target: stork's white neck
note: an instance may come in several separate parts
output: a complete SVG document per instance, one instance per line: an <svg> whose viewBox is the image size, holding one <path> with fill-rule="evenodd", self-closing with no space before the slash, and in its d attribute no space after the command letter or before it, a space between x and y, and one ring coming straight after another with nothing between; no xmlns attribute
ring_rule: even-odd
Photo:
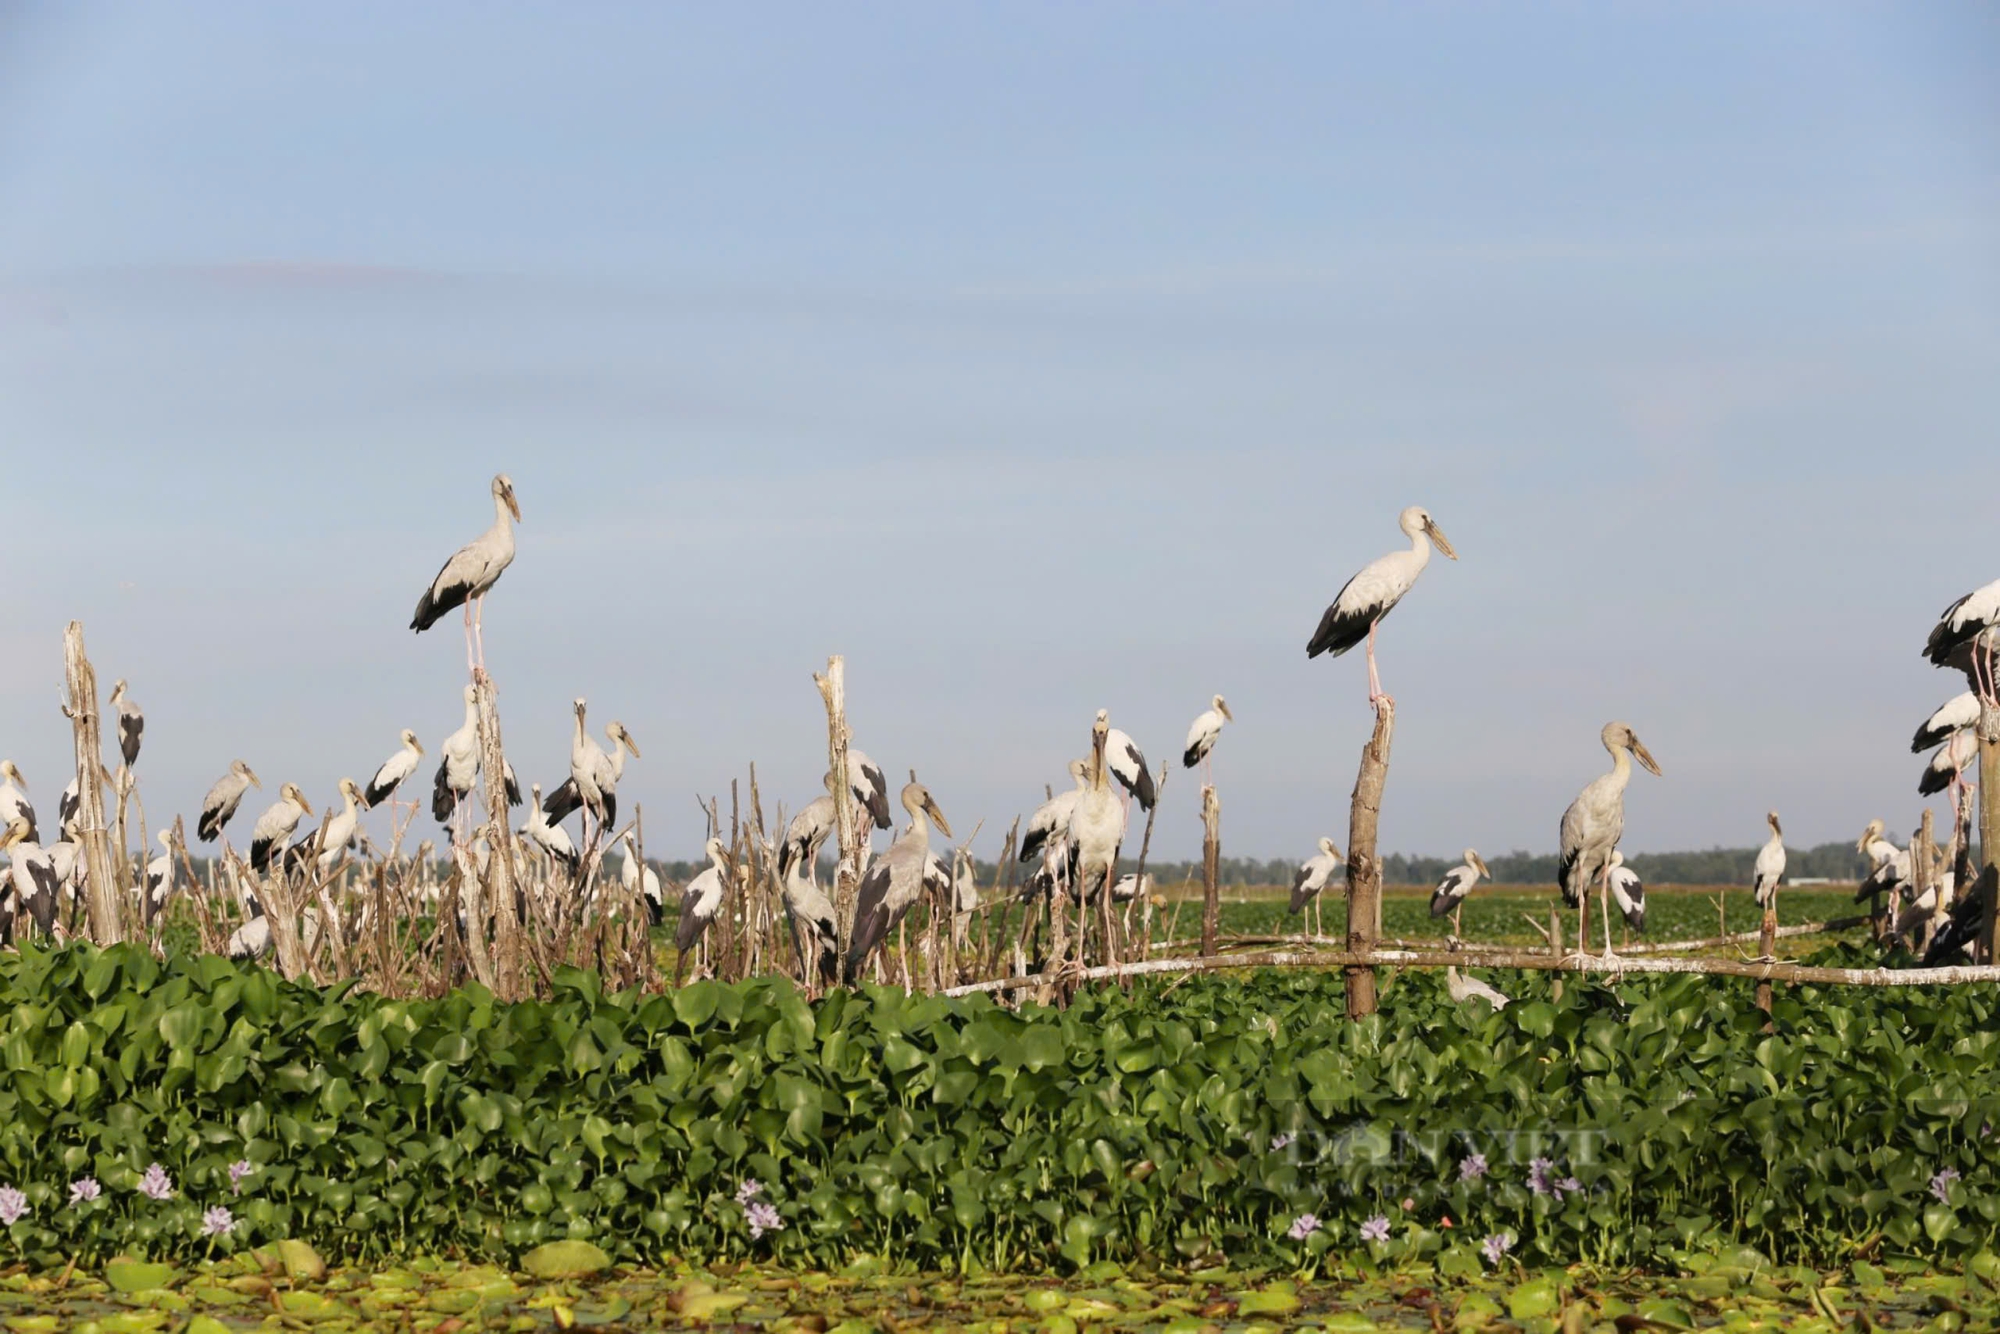
<svg viewBox="0 0 2000 1334"><path fill-rule="evenodd" d="M1419 571L1426 567L1432 552L1432 544L1424 531L1420 528L1410 534L1412 543L1412 551Z"/></svg>
<svg viewBox="0 0 2000 1334"><path fill-rule="evenodd" d="M1615 762L1610 775L1615 790L1621 791L1628 785L1632 767L1630 751L1623 745L1614 743L1609 746Z"/></svg>
<svg viewBox="0 0 2000 1334"><path fill-rule="evenodd" d="M512 516L501 493L495 492L493 498L495 509L495 530L511 533Z"/></svg>

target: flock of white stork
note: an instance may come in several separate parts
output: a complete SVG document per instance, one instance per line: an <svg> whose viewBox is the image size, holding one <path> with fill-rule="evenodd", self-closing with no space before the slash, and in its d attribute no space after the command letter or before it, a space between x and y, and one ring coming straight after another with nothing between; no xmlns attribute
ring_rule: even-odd
<svg viewBox="0 0 2000 1334"><path fill-rule="evenodd" d="M899 794L909 825L866 867L844 944L835 906L818 883L818 855L835 830L837 786L829 773L824 794L797 811L771 855L801 960L809 973L852 980L927 891L961 919L979 906L967 858L949 865L929 847L933 823L949 839L950 826L928 789L913 779ZM1068 766L1074 784L1032 812L1018 847L1021 862L1039 862L1022 893L1083 904L1105 890L1114 902L1151 898L1151 885L1116 872L1133 800L1150 811L1157 788L1139 746L1098 710L1089 755ZM1614 720L1600 731L1613 766L1583 789L1561 817L1558 877L1563 898L1578 914L1578 953L1586 947L1589 894L1597 893L1608 958L1612 905L1632 930L1644 930L1644 886L1623 859L1624 797L1635 763L1657 776L1662 770L1630 726ZM1962 597L1944 611L1924 650L1932 664L1964 672L1970 688L1936 711L1917 732L1913 750L1936 747L1919 786L1923 796L1947 790L1962 814L1982 702L1995 699L1994 657L2000 642L2000 580ZM418 770L425 751L407 729L366 785L342 778L339 806L327 809L319 826L294 842L300 824L316 813L296 784L286 783L252 827L248 864L256 874L331 873L358 839L362 812L384 803ZM73 779L58 804L61 840L43 847L19 769L0 760L0 846L9 853L9 876L0 890L0 936L10 939L29 922L45 933L55 928L61 894L75 895L82 873L76 844L77 784ZM1370 705L1393 705L1381 686L1374 646L1382 620L1412 590L1436 548L1455 561L1458 555L1426 509L1410 506L1398 520L1411 545L1374 560L1349 579L1326 609L1307 647L1308 657L1339 656L1365 643ZM563 822L578 813L586 846L615 829L617 786L627 757L641 752L622 722L610 722L601 747L587 729L585 700L577 699L569 776L545 798L535 784L519 839L552 863L575 870L581 854ZM493 525L448 558L418 602L410 627L421 633L454 609L462 609L469 672L483 674L483 600L514 558L519 505L508 476L492 479ZM1911 849L1892 844L1876 819L1858 844L1873 868L1858 897L1888 895L1899 921L1916 915L1940 927L1927 935L1933 957L1970 945L1971 914L1956 902L1949 874L1913 893ZM476 689L466 686L464 724L441 743L430 811L456 844L466 839L465 808L481 773ZM728 878L737 872L726 844L708 839L709 867L685 886L676 941L684 956L695 951L723 904ZM885 774L862 751L850 749L848 782L863 839L893 826ZM258 775L239 758L205 795L195 828L202 842L218 841ZM1294 877L1291 911L1314 907L1343 867L1339 849L1325 837ZM144 716L120 679L111 693L121 757L113 786L129 784L143 736ZM1431 915L1454 919L1488 868L1469 848L1432 895ZM1218 694L1190 726L1181 757L1186 767L1206 766L1231 711ZM161 831L162 852L146 864L140 905L150 920L175 887L172 835ZM1770 838L1756 859L1754 890L1759 906L1769 905L1784 874L1785 853L1778 816L1771 813ZM659 878L639 858L629 829L622 834L624 886L660 912ZM245 892L246 921L229 948L245 956L269 949L270 933L254 890ZM1452 988L1505 1004L1498 992L1452 976ZM521 804L520 786L509 764L503 778L509 805Z"/></svg>

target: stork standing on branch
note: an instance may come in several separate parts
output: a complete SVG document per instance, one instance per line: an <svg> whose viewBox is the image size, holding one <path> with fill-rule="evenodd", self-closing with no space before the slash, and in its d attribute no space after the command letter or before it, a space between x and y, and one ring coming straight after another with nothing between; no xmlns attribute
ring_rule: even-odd
<svg viewBox="0 0 2000 1334"><path fill-rule="evenodd" d="M313 810L296 785L288 782L281 786L279 800L263 812L253 826L250 859L251 868L261 873L268 869L273 850L290 837L302 819L314 815Z"/></svg>
<svg viewBox="0 0 2000 1334"><path fill-rule="evenodd" d="M1124 810L1109 785L1106 752L1109 732L1108 711L1100 709L1093 724L1091 763L1070 818L1071 878L1080 905L1098 891L1110 889L1125 825ZM1084 927L1088 919L1080 919L1077 947L1079 960L1083 955Z"/></svg>
<svg viewBox="0 0 2000 1334"><path fill-rule="evenodd" d="M586 723L586 700L580 697L572 702L575 719L571 753L571 776L549 796L544 808L550 822L558 822L580 807L597 817L602 827L608 828L616 824L616 787L622 776L625 751L638 758L640 751L622 722L614 720L604 730L611 747L608 753L588 733Z"/></svg>
<svg viewBox="0 0 2000 1334"><path fill-rule="evenodd" d="M1996 685L1995 668L1996 645L1994 631L2000 627L2000 579L1964 595L1945 609L1929 636L1924 651L1928 660L1935 666L1963 665L1976 692L1987 700L2000 700L2000 686Z"/></svg>
<svg viewBox="0 0 2000 1334"><path fill-rule="evenodd" d="M952 837L950 825L926 788L914 780L904 786L899 800L912 822L873 864L861 882L856 903L854 921L845 961L845 979L852 986L870 957L883 943L892 927L903 929L907 912L922 896L930 861L929 834L933 821L947 838ZM908 974L907 940L901 941L906 978Z"/></svg>
<svg viewBox="0 0 2000 1334"><path fill-rule="evenodd" d="M469 671L483 669L483 639L481 632L484 597L515 557L515 542L512 523L521 520L512 482L505 473L494 476L491 487L496 519L489 530L454 553L444 564L417 604L410 628L421 634L452 608L464 606Z"/></svg>
<svg viewBox="0 0 2000 1334"><path fill-rule="evenodd" d="M127 682L122 678L115 681L110 700L117 714L117 731L121 754L126 768L133 766L140 751L144 722L144 716L139 706L127 696Z"/></svg>
<svg viewBox="0 0 2000 1334"><path fill-rule="evenodd" d="M1183 762L1185 768L1192 769L1198 764L1203 765L1203 785L1212 785L1209 759L1225 723L1233 720L1233 716L1223 697L1218 693L1212 697L1210 708L1198 716L1191 725L1184 745Z"/></svg>
<svg viewBox="0 0 2000 1334"><path fill-rule="evenodd" d="M1657 777L1662 771L1628 724L1612 721L1601 730L1601 742L1613 758L1613 769L1588 784L1566 810L1560 825L1558 879L1566 904L1579 910L1578 955L1583 953L1587 914L1587 896L1593 881L1599 882L1601 906L1604 914L1605 958L1613 957L1610 935L1608 868L1624 827L1624 793L1630 778L1633 758Z"/></svg>
<svg viewBox="0 0 2000 1334"><path fill-rule="evenodd" d="M402 783L414 773L424 752L414 732L405 728L400 735L401 745L377 770L364 791L364 805L371 809L388 799Z"/></svg>
<svg viewBox="0 0 2000 1334"><path fill-rule="evenodd" d="M244 760L236 759L231 764L228 772L213 784L204 797L197 822L198 837L205 842L212 842L219 838L223 829L235 814L247 789L252 786L262 787L260 781Z"/></svg>
<svg viewBox="0 0 2000 1334"><path fill-rule="evenodd" d="M1944 743L1957 733L1976 726L1980 713L1980 699L1975 691L1967 690L1941 705L1920 727L1913 738L1911 752L1915 754Z"/></svg>
<svg viewBox="0 0 2000 1334"><path fill-rule="evenodd" d="M1775 901L1776 893L1786 868L1786 854L1780 822L1777 812L1767 812L1767 824L1772 834L1756 856L1753 873L1753 898L1760 909L1769 908Z"/></svg>
<svg viewBox="0 0 2000 1334"><path fill-rule="evenodd" d="M1412 541L1410 550L1392 552L1370 563L1351 578L1327 608L1307 647L1309 658L1328 653L1336 658L1365 640L1369 670L1369 703L1374 706L1389 698L1381 689L1375 655L1377 625L1411 589L1429 562L1432 544L1450 559L1457 560L1454 550L1425 508L1413 506L1400 512L1399 527Z"/></svg>
<svg viewBox="0 0 2000 1334"><path fill-rule="evenodd" d="M706 840L705 851L712 865L688 882L683 894L676 930L677 959L674 984L679 985L688 956L703 939L722 906L727 876L731 875L731 863L728 848L719 838L712 836Z"/></svg>

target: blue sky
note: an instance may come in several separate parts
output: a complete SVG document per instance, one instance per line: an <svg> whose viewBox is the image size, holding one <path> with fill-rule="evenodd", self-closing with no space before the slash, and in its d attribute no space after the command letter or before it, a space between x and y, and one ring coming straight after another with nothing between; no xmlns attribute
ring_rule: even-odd
<svg viewBox="0 0 2000 1334"><path fill-rule="evenodd" d="M517 766L547 784L565 772L569 698L626 721L644 750L621 791L646 805L651 851L690 854L700 841L693 802L756 764L771 804L812 797L825 740L810 675L832 651L848 656L857 740L896 775L913 766L984 856L1081 748L1099 706L1161 761L1217 689L1239 714L1217 755L1229 852L1303 857L1321 832L1339 838L1368 715L1363 662L1304 658L1319 611L1356 567L1397 545L1396 511L1424 503L1458 546L1383 627L1382 674L1402 705L1382 844L1406 851L1548 849L1569 797L1604 765L1598 727L1630 720L1667 770L1634 783L1627 840L1635 850L1756 842L1772 805L1797 843L1917 823L1910 731L1955 685L1916 656L1936 612L1997 569L1989 503L2000 479L2000 18L1976 5L1290 6L0 6L0 480L11 597L0 625L0 744L52 808L69 741L56 707L62 624L82 618L102 677L127 676L150 718L141 774L150 812L188 810L233 755L326 803L342 774L364 779L409 725L431 746L459 721L457 628L410 635L409 609L443 557L486 525L489 475L509 470L524 506L520 557L491 599L487 645ZM1154 848L1180 857L1199 845L1194 782L1170 781Z"/></svg>

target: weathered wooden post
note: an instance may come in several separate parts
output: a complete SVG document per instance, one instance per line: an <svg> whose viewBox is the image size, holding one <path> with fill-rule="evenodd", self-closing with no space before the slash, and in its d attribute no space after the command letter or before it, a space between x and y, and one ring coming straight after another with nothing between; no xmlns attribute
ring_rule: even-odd
<svg viewBox="0 0 2000 1334"><path fill-rule="evenodd" d="M1212 956L1217 952L1219 920L1219 800L1213 785L1205 785L1202 790L1204 897L1201 945L1201 955Z"/></svg>
<svg viewBox="0 0 2000 1334"><path fill-rule="evenodd" d="M81 622L71 621L67 627L64 640L67 695L66 713L72 721L79 799L78 824L85 864L91 939L101 947L125 940L122 905L112 864L103 798L100 720L94 671L86 655Z"/></svg>
<svg viewBox="0 0 2000 1334"><path fill-rule="evenodd" d="M495 926L492 966L501 999L520 1000L525 972L522 948L522 923L515 879L504 756L495 689L491 679L482 669L475 672L474 682L481 775L487 798L490 852L484 894L486 910L492 914ZM471 933L483 933L484 919L473 916L467 923Z"/></svg>
<svg viewBox="0 0 2000 1334"><path fill-rule="evenodd" d="M1910 898L1913 905L1938 887L1937 847L1934 838L1934 814L1927 806L1923 811L1919 828L1911 842L1912 877ZM1927 943L1929 925L1927 920L1921 927L1927 940L1913 944L1904 936L1904 944L1920 955ZM1902 937L1902 914L1894 911L1891 930Z"/></svg>
<svg viewBox="0 0 2000 1334"><path fill-rule="evenodd" d="M1763 910L1760 932L1760 942L1759 957L1768 959L1774 956L1777 928L1777 916L1776 905L1778 888L1774 885ZM1756 990L1756 1006L1768 1016L1772 1011L1773 989L1770 979L1759 980Z"/></svg>
<svg viewBox="0 0 2000 1334"><path fill-rule="evenodd" d="M844 660L841 655L831 655L825 675L815 674L814 680L826 708L828 719L830 794L834 799L839 857L835 871L834 899L840 948L844 952L852 932L852 921L861 873L862 850L848 771L850 734L845 715Z"/></svg>
<svg viewBox="0 0 2000 1334"><path fill-rule="evenodd" d="M1393 736L1394 704L1385 697L1377 701L1374 731L1364 749L1351 801L1347 875L1347 950L1357 953L1373 951L1379 939L1381 868L1376 852L1379 816ZM1377 1006L1376 974L1372 966L1350 965L1345 970L1348 1018L1357 1019L1376 1013Z"/></svg>
<svg viewBox="0 0 2000 1334"><path fill-rule="evenodd" d="M1992 700L1983 700L1977 731L1980 748L1979 784L1981 863L1979 882L1983 905L1983 913L1978 962L1990 964L2000 959L2000 706Z"/></svg>

